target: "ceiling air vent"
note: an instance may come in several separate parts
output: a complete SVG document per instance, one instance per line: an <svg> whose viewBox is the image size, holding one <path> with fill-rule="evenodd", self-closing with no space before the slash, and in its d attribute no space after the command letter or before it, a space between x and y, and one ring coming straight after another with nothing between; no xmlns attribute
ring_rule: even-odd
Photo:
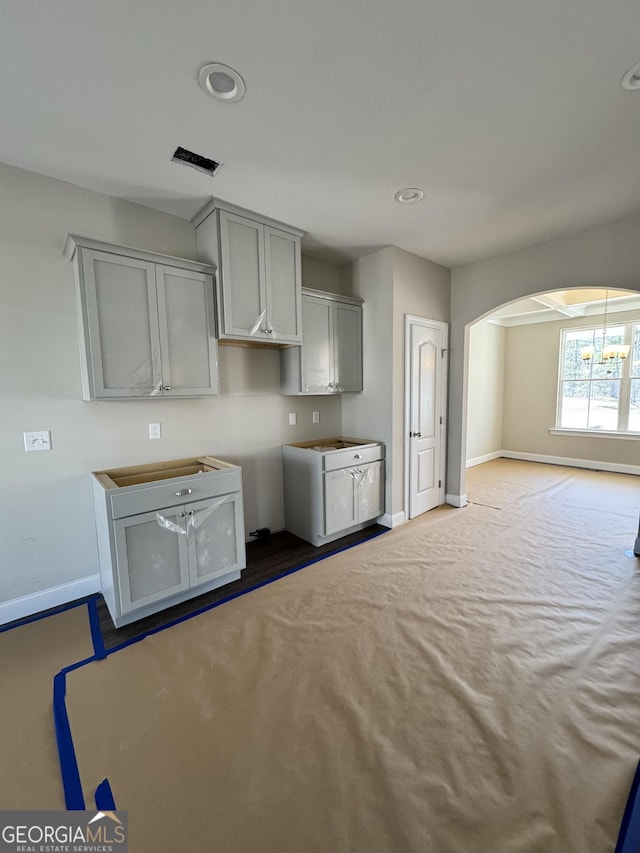
<svg viewBox="0 0 640 853"><path fill-rule="evenodd" d="M177 147L171 158L172 161L185 164L194 168L212 177L216 175L223 163L221 163L198 154L181 147Z"/></svg>

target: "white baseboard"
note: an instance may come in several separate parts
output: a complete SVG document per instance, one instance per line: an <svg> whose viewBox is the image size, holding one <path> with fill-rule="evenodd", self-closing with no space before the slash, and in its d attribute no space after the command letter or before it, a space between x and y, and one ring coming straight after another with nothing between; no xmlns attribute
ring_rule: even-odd
<svg viewBox="0 0 640 853"><path fill-rule="evenodd" d="M4 602L0 602L0 625L31 616L54 607L57 607L100 591L100 577L98 573L90 576Z"/></svg>
<svg viewBox="0 0 640 853"><path fill-rule="evenodd" d="M475 466L499 458L503 455L503 451L499 450L470 459L466 460L466 466L467 468Z"/></svg>
<svg viewBox="0 0 640 853"><path fill-rule="evenodd" d="M445 499L447 504L457 508L461 508L467 506L467 498L466 494L460 495L446 494Z"/></svg>
<svg viewBox="0 0 640 853"><path fill-rule="evenodd" d="M636 475L640 475L640 465L635 465L620 463L611 463L598 460L589 460L540 454L504 450L500 452L500 456L505 458L542 463L595 470Z"/></svg>
<svg viewBox="0 0 640 853"><path fill-rule="evenodd" d="M393 514L386 513L377 519L377 523L388 528L392 528L403 524L406 520L405 511L400 511L400 512Z"/></svg>

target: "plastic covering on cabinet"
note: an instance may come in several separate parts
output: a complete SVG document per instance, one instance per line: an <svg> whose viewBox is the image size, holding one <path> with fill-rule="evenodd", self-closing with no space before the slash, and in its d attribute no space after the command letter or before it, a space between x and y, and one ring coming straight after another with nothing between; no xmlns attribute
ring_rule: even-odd
<svg viewBox="0 0 640 853"><path fill-rule="evenodd" d="M268 311L265 309L258 316L250 328L249 333L252 337L254 337L259 334L267 335L270 340L276 340L281 337L277 331L273 327Z"/></svg>
<svg viewBox="0 0 640 853"><path fill-rule="evenodd" d="M159 526L176 533L186 535L190 528L196 529L200 527L221 505L234 499L234 495L225 495L201 510L190 510L179 514L178 517L182 517L186 519L184 528L179 524L172 521L164 516L160 512L156 512L156 519Z"/></svg>

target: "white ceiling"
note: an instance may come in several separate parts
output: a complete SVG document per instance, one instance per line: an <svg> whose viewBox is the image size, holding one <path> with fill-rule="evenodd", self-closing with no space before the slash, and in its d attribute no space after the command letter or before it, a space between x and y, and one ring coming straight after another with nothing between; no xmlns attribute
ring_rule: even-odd
<svg viewBox="0 0 640 853"><path fill-rule="evenodd" d="M391 243L451 267L625 216L640 209L640 92L626 92L618 85L627 68L640 60L640 5L634 0L346 0L51 0L4 0L0 6L0 161L190 218L211 194L306 229L305 252L338 262ZM216 102L197 86L199 67L215 60L235 67L246 80L246 97L235 105ZM178 144L225 163L215 179L169 160ZM426 195L420 204L401 206L392 200L396 189L420 186Z"/></svg>

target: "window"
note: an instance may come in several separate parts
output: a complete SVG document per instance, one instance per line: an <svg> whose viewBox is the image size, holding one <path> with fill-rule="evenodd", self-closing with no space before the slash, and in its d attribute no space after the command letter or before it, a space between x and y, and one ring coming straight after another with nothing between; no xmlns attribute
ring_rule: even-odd
<svg viewBox="0 0 640 853"><path fill-rule="evenodd" d="M618 432L640 432L640 323L616 324L607 328L605 347L626 344L631 347L627 358L602 364L603 328L567 329L562 331L557 421L557 427L567 429ZM582 359L582 352L585 347L593 347L593 357L589 360Z"/></svg>

